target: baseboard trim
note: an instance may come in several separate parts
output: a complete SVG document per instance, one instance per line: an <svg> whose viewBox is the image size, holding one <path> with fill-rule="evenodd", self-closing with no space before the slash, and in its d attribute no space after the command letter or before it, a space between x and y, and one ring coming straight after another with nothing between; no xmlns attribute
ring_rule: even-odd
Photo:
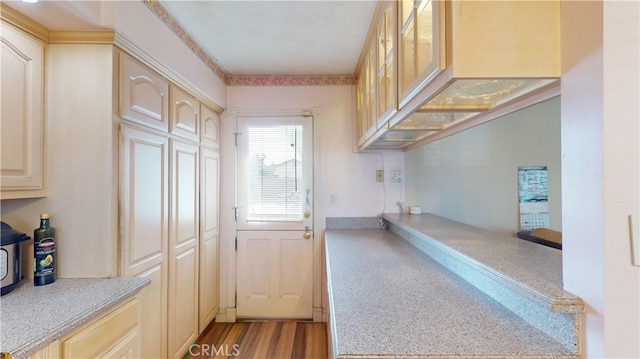
<svg viewBox="0 0 640 359"><path fill-rule="evenodd" d="M215 322L235 323L237 318L236 317L236 308L221 308L215 318Z"/></svg>

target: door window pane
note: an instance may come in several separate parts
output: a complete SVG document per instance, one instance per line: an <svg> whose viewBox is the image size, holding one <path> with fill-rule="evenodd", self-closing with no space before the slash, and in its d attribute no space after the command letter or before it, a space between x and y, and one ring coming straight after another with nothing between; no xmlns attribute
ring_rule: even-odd
<svg viewBox="0 0 640 359"><path fill-rule="evenodd" d="M249 125L248 130L249 153L247 191L248 197L247 220L256 222L277 221L302 221L302 202L305 190L302 186L303 125Z"/></svg>

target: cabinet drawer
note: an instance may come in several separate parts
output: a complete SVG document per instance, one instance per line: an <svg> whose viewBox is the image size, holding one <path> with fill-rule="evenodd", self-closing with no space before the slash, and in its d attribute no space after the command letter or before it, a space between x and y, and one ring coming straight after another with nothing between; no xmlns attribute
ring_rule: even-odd
<svg viewBox="0 0 640 359"><path fill-rule="evenodd" d="M62 342L62 357L67 358L94 358L97 354L103 353L116 344L134 328L138 325L139 311L139 307L138 298L136 297L108 314L76 332Z"/></svg>

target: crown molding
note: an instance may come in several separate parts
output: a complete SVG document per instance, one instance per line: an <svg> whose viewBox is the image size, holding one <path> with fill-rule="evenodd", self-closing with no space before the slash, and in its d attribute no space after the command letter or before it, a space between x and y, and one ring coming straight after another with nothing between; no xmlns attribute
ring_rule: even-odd
<svg viewBox="0 0 640 359"><path fill-rule="evenodd" d="M50 34L48 29L5 4L5 3L0 2L0 17L2 21L22 30L42 41L49 44Z"/></svg>
<svg viewBox="0 0 640 359"><path fill-rule="evenodd" d="M114 42L116 32L113 30L88 30L84 31L50 31L49 44L113 44Z"/></svg>

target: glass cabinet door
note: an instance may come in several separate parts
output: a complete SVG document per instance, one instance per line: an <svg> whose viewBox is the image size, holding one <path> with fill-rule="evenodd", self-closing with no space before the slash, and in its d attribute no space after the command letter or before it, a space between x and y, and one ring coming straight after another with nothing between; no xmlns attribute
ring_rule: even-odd
<svg viewBox="0 0 640 359"><path fill-rule="evenodd" d="M364 103L365 91L365 76L363 76L364 70L362 70L358 78L356 93L356 107L357 111L356 116L356 125L357 141L358 145L365 141L364 137L366 130L366 108Z"/></svg>
<svg viewBox="0 0 640 359"><path fill-rule="evenodd" d="M435 0L402 0L398 12L398 18L400 22L399 82L400 100L401 106L408 102L413 95L422 88L438 73L445 67L440 58L440 51L444 51L440 38L441 34L439 29L443 26L440 16L442 18L441 4Z"/></svg>
<svg viewBox="0 0 640 359"><path fill-rule="evenodd" d="M383 11L377 25L377 84L378 108L377 127L380 128L384 126L389 118L397 109L396 85L395 52L395 33L396 35L395 20L396 15L395 8L396 2L393 1L385 3Z"/></svg>
<svg viewBox="0 0 640 359"><path fill-rule="evenodd" d="M366 114L366 137L369 137L376 129L377 110L376 83L376 50L375 43L372 43L369 49L367 58L365 62L366 80L365 84L366 88L365 104L367 109Z"/></svg>
<svg viewBox="0 0 640 359"><path fill-rule="evenodd" d="M376 130L377 98L377 86L376 63L377 49L374 42L370 46L364 61L363 66L358 77L356 102L357 110L356 130L357 132L357 144L359 146L372 136Z"/></svg>

